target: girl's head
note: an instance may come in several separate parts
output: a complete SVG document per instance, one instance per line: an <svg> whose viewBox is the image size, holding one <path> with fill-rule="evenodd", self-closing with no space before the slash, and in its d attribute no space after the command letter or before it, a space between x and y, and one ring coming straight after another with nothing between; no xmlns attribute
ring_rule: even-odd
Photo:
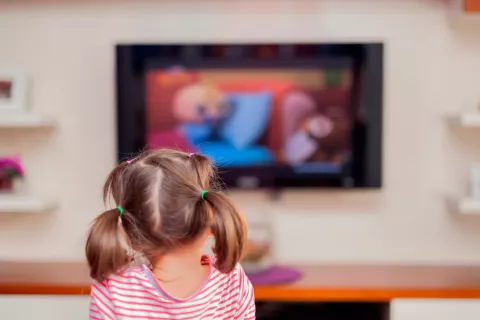
<svg viewBox="0 0 480 320"><path fill-rule="evenodd" d="M144 152L133 160L119 164L109 175L103 189L104 202L112 198L118 208L107 210L95 219L89 231L86 247L86 254L92 278L100 280L129 263L131 259L125 247L125 242L136 252L141 253L152 263L162 256L178 249L193 245L210 232L214 236L215 242L213 250L216 256L215 267L222 272L230 272L240 260L246 243L247 234L245 221L240 213L225 195L216 191L214 183L216 172L208 158L198 154L190 154L173 150L162 149Z"/></svg>

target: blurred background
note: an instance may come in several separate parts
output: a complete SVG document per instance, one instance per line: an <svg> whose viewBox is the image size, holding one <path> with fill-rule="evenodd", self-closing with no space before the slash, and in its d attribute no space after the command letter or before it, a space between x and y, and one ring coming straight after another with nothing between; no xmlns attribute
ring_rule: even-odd
<svg viewBox="0 0 480 320"><path fill-rule="evenodd" d="M100 191L108 171L117 163L145 147L174 146L208 155L219 165L229 193L246 215L251 226L250 256L244 265L260 285L282 285L305 277L303 266L340 266L452 267L467 287L480 279L471 270L480 264L480 182L479 95L480 71L480 13L475 12L475 1L409 0L209 0L105 1L0 0L0 167L4 175L0 183L0 261L28 266L37 263L83 263L85 237L89 222L104 209ZM441 302L433 307L405 304L393 314L386 299L374 298L376 305L343 305L339 307L318 303L311 308L324 308L323 318L303 305L297 310L309 310L305 319L342 319L356 313L360 319L415 319L445 316L460 307ZM8 308L6 319L53 319L49 311L61 302L62 318L73 319L72 310L86 318L88 296L27 298L4 295L0 297L0 309ZM468 299L468 307L462 304L463 320L480 316L480 302ZM275 313L288 307L276 302L265 307L265 319L282 319ZM268 282L259 275L274 268L282 269ZM0 283L12 272L0 267ZM33 313L15 308L29 304Z"/></svg>

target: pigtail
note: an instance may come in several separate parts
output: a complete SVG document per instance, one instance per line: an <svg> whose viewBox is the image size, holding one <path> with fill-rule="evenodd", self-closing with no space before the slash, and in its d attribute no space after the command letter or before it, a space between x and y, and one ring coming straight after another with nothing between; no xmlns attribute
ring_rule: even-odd
<svg viewBox="0 0 480 320"><path fill-rule="evenodd" d="M103 197L105 204L109 198L109 195L111 195L116 203L120 203L120 198L123 192L122 187L121 178L124 171L129 165L129 161L123 162L116 166L110 173L107 178L103 188Z"/></svg>
<svg viewBox="0 0 480 320"><path fill-rule="evenodd" d="M124 208L118 207L117 208L106 211L98 216L93 222L89 230L85 249L86 255L90 270L90 276L94 279L100 281L104 280L108 275L115 272L128 263L130 258L125 248L124 241L121 240L123 236L120 217L124 212ZM126 168L129 166L128 162L123 162L115 167L108 176L103 188L103 194L105 204L111 195L115 203L119 203L123 193L121 180Z"/></svg>
<svg viewBox="0 0 480 320"><path fill-rule="evenodd" d="M213 187L209 185L212 181L216 174L215 168L213 167L210 159L206 156L199 154L191 153L187 155L193 168L196 172L198 185L199 183L202 188L208 188ZM214 188L217 186L213 186Z"/></svg>
<svg viewBox="0 0 480 320"><path fill-rule="evenodd" d="M215 266L220 272L227 273L231 272L239 262L244 253L247 240L247 227L243 216L229 199L223 193L209 191L203 194L203 199L211 205L213 213L213 220L211 228L215 241L213 251L216 256L216 261Z"/></svg>
<svg viewBox="0 0 480 320"><path fill-rule="evenodd" d="M86 255L90 270L90 275L94 280L103 281L108 275L117 271L129 262L129 257L123 245L120 225L119 220L119 209L111 209L98 216L94 221L89 231L86 246Z"/></svg>
<svg viewBox="0 0 480 320"><path fill-rule="evenodd" d="M213 251L216 256L215 266L220 272L227 273L231 272L239 262L244 253L247 241L247 226L242 214L238 210L228 197L221 193L213 191L219 187L211 184L215 182L216 171L209 158L199 154L189 154L190 161L196 172L198 182L203 190L199 195L197 190L195 196L200 201L204 201L208 203L210 208L206 211L208 219L211 223L211 230L215 240ZM199 211L195 212L198 216Z"/></svg>

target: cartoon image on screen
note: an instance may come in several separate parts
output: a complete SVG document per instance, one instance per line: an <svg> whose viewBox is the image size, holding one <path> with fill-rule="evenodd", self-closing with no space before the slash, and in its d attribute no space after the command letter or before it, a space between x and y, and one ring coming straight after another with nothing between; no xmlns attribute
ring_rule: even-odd
<svg viewBox="0 0 480 320"><path fill-rule="evenodd" d="M302 172L338 173L349 160L350 152L350 124L351 71L347 69L204 69L187 70L177 67L166 69L154 69L147 71L145 80L146 88L147 145L151 148L165 147L178 149L188 152L198 152L210 157L218 167L239 167L286 166Z"/></svg>

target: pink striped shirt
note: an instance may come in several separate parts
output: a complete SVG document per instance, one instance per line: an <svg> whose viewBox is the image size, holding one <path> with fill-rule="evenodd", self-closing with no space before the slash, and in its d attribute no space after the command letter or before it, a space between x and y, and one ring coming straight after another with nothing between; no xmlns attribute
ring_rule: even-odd
<svg viewBox="0 0 480 320"><path fill-rule="evenodd" d="M175 319L190 320L205 319L246 320L255 319L255 308L253 287L239 264L230 274L223 274L214 268L210 259L206 259L210 265L210 272L204 285L191 297L187 299L177 299L170 296L161 288L150 269L144 265L127 269L119 273L111 275L103 282L94 281L92 285L90 308L90 319Z"/></svg>

